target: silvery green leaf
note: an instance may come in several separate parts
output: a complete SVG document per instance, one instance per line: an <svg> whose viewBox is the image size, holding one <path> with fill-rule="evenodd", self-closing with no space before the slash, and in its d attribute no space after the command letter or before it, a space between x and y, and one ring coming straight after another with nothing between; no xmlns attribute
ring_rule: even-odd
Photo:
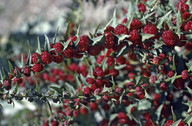
<svg viewBox="0 0 192 126"><path fill-rule="evenodd" d="M179 126L179 124L181 121L181 119L177 121L172 124L172 126Z"/></svg>
<svg viewBox="0 0 192 126"><path fill-rule="evenodd" d="M115 9L113 14L113 18L112 27L116 27L118 23L117 22L116 13L116 9Z"/></svg>
<svg viewBox="0 0 192 126"><path fill-rule="evenodd" d="M142 34L142 42L154 36L154 34Z"/></svg>
<svg viewBox="0 0 192 126"><path fill-rule="evenodd" d="M64 47L63 50L65 50L68 46L71 40L70 38L69 40L66 40L68 41L63 44Z"/></svg>
<svg viewBox="0 0 192 126"><path fill-rule="evenodd" d="M163 104L161 104L157 109L155 113L157 116L157 120L159 121L161 113L163 106Z"/></svg>
<svg viewBox="0 0 192 126"><path fill-rule="evenodd" d="M76 35L77 37L77 39L75 43L76 47L79 43L80 39L80 26L79 24Z"/></svg>
<svg viewBox="0 0 192 126"><path fill-rule="evenodd" d="M144 90L145 94L145 97L148 99L154 99L146 92L148 91Z"/></svg>
<svg viewBox="0 0 192 126"><path fill-rule="evenodd" d="M162 27L163 22L167 20L169 15L171 14L172 10L169 11L169 12L159 19L157 27L159 29L163 28Z"/></svg>
<svg viewBox="0 0 192 126"><path fill-rule="evenodd" d="M48 52L49 52L51 48L49 39L47 35L45 33L44 37L45 35L45 43L48 50Z"/></svg>
<svg viewBox="0 0 192 126"><path fill-rule="evenodd" d="M39 37L37 37L37 48L36 52L40 54L41 54L41 50Z"/></svg>

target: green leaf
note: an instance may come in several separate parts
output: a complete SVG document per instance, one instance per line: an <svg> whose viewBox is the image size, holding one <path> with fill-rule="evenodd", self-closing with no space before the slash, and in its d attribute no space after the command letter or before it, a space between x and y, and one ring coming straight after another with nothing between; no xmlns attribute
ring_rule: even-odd
<svg viewBox="0 0 192 126"><path fill-rule="evenodd" d="M62 94L62 89L59 87L54 86L50 86L50 88L56 91L57 93Z"/></svg>
<svg viewBox="0 0 192 126"><path fill-rule="evenodd" d="M80 74L80 78L84 85L88 86L88 84L85 78L82 74Z"/></svg>
<svg viewBox="0 0 192 126"><path fill-rule="evenodd" d="M36 91L39 92L39 85L37 81L38 80L34 80L36 81Z"/></svg>
<svg viewBox="0 0 192 126"><path fill-rule="evenodd" d="M171 83L172 85L175 80L177 75L177 74L176 72L172 78L171 76Z"/></svg>
<svg viewBox="0 0 192 126"><path fill-rule="evenodd" d="M176 13L176 9L174 4L173 1L174 0L169 0L169 4L174 12L175 13Z"/></svg>
<svg viewBox="0 0 192 126"><path fill-rule="evenodd" d="M46 100L50 111L52 116L52 114L53 114L51 105L50 104L48 100Z"/></svg>
<svg viewBox="0 0 192 126"><path fill-rule="evenodd" d="M118 53L116 57L117 58L122 55L126 54L127 53L129 49L128 50L127 46L125 46L122 48L121 49Z"/></svg>
<svg viewBox="0 0 192 126"><path fill-rule="evenodd" d="M59 29L59 28L58 26L54 37L54 45L56 42L56 40Z"/></svg>
<svg viewBox="0 0 192 126"><path fill-rule="evenodd" d="M93 45L97 44L103 41L105 41L105 35L97 37L93 37L92 39L93 43L91 44Z"/></svg>
<svg viewBox="0 0 192 126"><path fill-rule="evenodd" d="M101 98L101 96L94 94L93 95L95 96L96 100L102 99Z"/></svg>
<svg viewBox="0 0 192 126"><path fill-rule="evenodd" d="M154 14L157 12L155 11L154 11L150 13L145 15L144 16L141 20L143 22L145 23L143 24L146 24L146 20Z"/></svg>
<svg viewBox="0 0 192 126"><path fill-rule="evenodd" d="M191 114L184 119L185 123L189 124L187 125L190 126L192 123L192 114Z"/></svg>
<svg viewBox="0 0 192 126"><path fill-rule="evenodd" d="M81 83L78 77L78 75L76 75L75 79L76 77L76 82L79 88L80 86L81 88Z"/></svg>
<svg viewBox="0 0 192 126"><path fill-rule="evenodd" d="M161 104L157 109L155 113L156 116L157 114L157 121L159 121L161 113L163 106L163 104Z"/></svg>
<svg viewBox="0 0 192 126"><path fill-rule="evenodd" d="M145 100L140 100L138 104L138 110L146 110L150 108L151 108L151 102L147 101L149 100L143 99Z"/></svg>
<svg viewBox="0 0 192 126"><path fill-rule="evenodd" d="M148 99L154 99L146 92L148 91L144 90L145 94L145 97Z"/></svg>
<svg viewBox="0 0 192 126"><path fill-rule="evenodd" d="M192 60L191 60L187 63L186 64L188 68L188 72L192 71Z"/></svg>
<svg viewBox="0 0 192 126"><path fill-rule="evenodd" d="M14 74L14 69L11 62L9 61L8 60L9 67L9 71L10 69L11 74Z"/></svg>
<svg viewBox="0 0 192 126"><path fill-rule="evenodd" d="M133 13L133 9L132 5L133 7L132 2L129 3L129 4L127 16L128 22L131 18L132 16L133 18L133 14L132 11Z"/></svg>
<svg viewBox="0 0 192 126"><path fill-rule="evenodd" d="M96 35L98 30L100 26L100 23L95 30L94 33L93 37L94 36Z"/></svg>
<svg viewBox="0 0 192 126"><path fill-rule="evenodd" d="M48 37L45 33L44 35L45 39L45 44L48 50L48 53L51 49L50 42Z"/></svg>
<svg viewBox="0 0 192 126"><path fill-rule="evenodd" d="M105 84L102 92L107 92L109 90L108 86L107 88Z"/></svg>
<svg viewBox="0 0 192 126"><path fill-rule="evenodd" d="M39 37L37 37L37 48L36 52L40 54L41 54L41 50Z"/></svg>
<svg viewBox="0 0 192 126"><path fill-rule="evenodd" d="M80 26L79 24L76 35L77 37L77 41L76 39L75 45L76 47L79 43L80 39Z"/></svg>
<svg viewBox="0 0 192 126"><path fill-rule="evenodd" d="M110 126L112 121L116 118L118 114L116 112L115 114L111 114L109 120L108 126Z"/></svg>
<svg viewBox="0 0 192 126"><path fill-rule="evenodd" d="M130 20L128 20L127 28L130 29L131 24L134 18L134 16L131 16Z"/></svg>
<svg viewBox="0 0 192 126"><path fill-rule="evenodd" d="M154 34L142 34L142 42L154 36Z"/></svg>
<svg viewBox="0 0 192 126"><path fill-rule="evenodd" d="M70 92L73 96L75 94L75 90L73 86L71 84L67 83L64 84L68 87L69 91L69 94Z"/></svg>
<svg viewBox="0 0 192 126"><path fill-rule="evenodd" d="M180 29L182 22L181 9L180 10L181 6L179 6L179 11L178 9L177 17L176 21L178 21L176 23L177 29L176 33L179 37L180 39L181 34L181 30ZM180 5L181 5L181 4L180 3Z"/></svg>
<svg viewBox="0 0 192 126"><path fill-rule="evenodd" d="M129 38L130 36L131 35L127 35L123 34L124 35L120 35L116 36L118 37L118 44L120 44L120 42L126 38Z"/></svg>
<svg viewBox="0 0 192 126"><path fill-rule="evenodd" d="M113 18L112 18L101 31L103 34L104 32L109 25L110 25L113 20Z"/></svg>
<svg viewBox="0 0 192 126"><path fill-rule="evenodd" d="M3 73L4 75L6 80L10 79L9 78L8 72L3 68L2 67Z"/></svg>
<svg viewBox="0 0 192 126"><path fill-rule="evenodd" d="M122 99L124 94L125 94L125 89L119 98L120 105L122 103Z"/></svg>
<svg viewBox="0 0 192 126"><path fill-rule="evenodd" d="M175 55L173 55L173 66L172 71L173 69L176 73L176 69L175 60Z"/></svg>
<svg viewBox="0 0 192 126"><path fill-rule="evenodd" d="M64 36L64 41L68 41L67 40L70 35L70 27L71 23L69 21L68 23L66 32Z"/></svg>
<svg viewBox="0 0 192 126"><path fill-rule="evenodd" d="M113 18L112 27L116 27L118 25L116 15L116 9L115 9L113 14Z"/></svg>
<svg viewBox="0 0 192 126"><path fill-rule="evenodd" d="M179 126L179 124L181 121L181 119L177 121L172 124L172 126Z"/></svg>
<svg viewBox="0 0 192 126"><path fill-rule="evenodd" d="M141 79L141 76L136 76L135 79L136 83L135 84L136 87L138 85Z"/></svg>
<svg viewBox="0 0 192 126"><path fill-rule="evenodd" d="M27 60L26 65L31 66L31 53L29 49Z"/></svg>
<svg viewBox="0 0 192 126"><path fill-rule="evenodd" d="M69 40L66 40L68 41L64 43L63 46L64 46L63 51L67 48L71 40L70 38Z"/></svg>
<svg viewBox="0 0 192 126"><path fill-rule="evenodd" d="M24 66L24 56L25 55L21 54L21 64L20 68L23 68Z"/></svg>
<svg viewBox="0 0 192 126"><path fill-rule="evenodd" d="M16 86L14 92L17 93L18 89L18 83L16 83Z"/></svg>
<svg viewBox="0 0 192 126"><path fill-rule="evenodd" d="M157 27L159 29L163 28L162 27L163 22L167 20L169 15L171 14L172 10L169 11L169 12L159 19Z"/></svg>
<svg viewBox="0 0 192 126"><path fill-rule="evenodd" d="M171 106L171 110L173 118L174 123L176 120L176 116L173 109L173 106Z"/></svg>
<svg viewBox="0 0 192 126"><path fill-rule="evenodd" d="M192 94L192 89L187 86L187 89L190 94Z"/></svg>
<svg viewBox="0 0 192 126"><path fill-rule="evenodd" d="M104 72L107 67L107 58L104 58L104 59L101 65L102 67L102 69Z"/></svg>

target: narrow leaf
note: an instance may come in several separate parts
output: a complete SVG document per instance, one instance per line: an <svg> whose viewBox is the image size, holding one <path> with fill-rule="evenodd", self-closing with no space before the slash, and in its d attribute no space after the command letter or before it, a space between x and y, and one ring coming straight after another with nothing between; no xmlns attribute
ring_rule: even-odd
<svg viewBox="0 0 192 126"><path fill-rule="evenodd" d="M56 43L56 40L59 29L59 28L58 26L54 37L54 43Z"/></svg>
<svg viewBox="0 0 192 126"><path fill-rule="evenodd" d="M11 62L9 61L8 60L9 67L9 71L10 69L11 74L14 74L14 70Z"/></svg>
<svg viewBox="0 0 192 126"><path fill-rule="evenodd" d="M172 124L172 126L179 126L179 124L181 121L181 119L177 121Z"/></svg>
<svg viewBox="0 0 192 126"><path fill-rule="evenodd" d="M163 22L167 20L169 15L171 14L172 10L169 11L169 12L159 19L157 27L159 29L161 29Z"/></svg>
<svg viewBox="0 0 192 126"><path fill-rule="evenodd" d="M49 52L51 48L49 39L47 35L45 34L44 33L45 38L45 42L47 46L48 50L48 52Z"/></svg>
<svg viewBox="0 0 192 126"><path fill-rule="evenodd" d="M154 36L154 34L142 34L142 42Z"/></svg>
<svg viewBox="0 0 192 126"><path fill-rule="evenodd" d="M41 50L39 37L37 37L37 48L36 52L40 54L41 54Z"/></svg>

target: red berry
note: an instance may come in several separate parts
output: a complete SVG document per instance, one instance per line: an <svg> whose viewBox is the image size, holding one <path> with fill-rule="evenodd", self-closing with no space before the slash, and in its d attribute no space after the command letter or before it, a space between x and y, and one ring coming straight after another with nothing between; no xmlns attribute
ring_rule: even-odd
<svg viewBox="0 0 192 126"><path fill-rule="evenodd" d="M79 115L79 110L74 110L73 112L73 116L76 117L80 116Z"/></svg>
<svg viewBox="0 0 192 126"><path fill-rule="evenodd" d="M187 78L188 80L189 74L188 76L188 71L187 70L183 70L181 74L182 75L182 79L186 80Z"/></svg>
<svg viewBox="0 0 192 126"><path fill-rule="evenodd" d="M106 39L104 45L104 47L109 49L114 47L115 43L114 41L114 37L112 33L111 32L107 32L106 35Z"/></svg>
<svg viewBox="0 0 192 126"><path fill-rule="evenodd" d="M165 126L170 126L175 122L172 120L167 120L167 123L166 121ZM185 126L185 124L182 120L178 125L179 126Z"/></svg>
<svg viewBox="0 0 192 126"><path fill-rule="evenodd" d="M184 27L185 31L192 31L192 21L188 21L186 25Z"/></svg>
<svg viewBox="0 0 192 126"><path fill-rule="evenodd" d="M114 58L111 56L108 57L106 63L107 61L108 66L113 66L113 65L115 62Z"/></svg>
<svg viewBox="0 0 192 126"><path fill-rule="evenodd" d="M51 63L53 60L53 56L52 58L51 54L46 51L45 51L41 54L41 58L44 63L47 64Z"/></svg>
<svg viewBox="0 0 192 126"><path fill-rule="evenodd" d="M143 94L143 89L140 87L136 87L135 90L137 95L139 96Z"/></svg>
<svg viewBox="0 0 192 126"><path fill-rule="evenodd" d="M172 70L168 72L168 76L169 78L173 77L175 73L174 72L173 70Z"/></svg>
<svg viewBox="0 0 192 126"><path fill-rule="evenodd" d="M10 86L11 85L11 81L9 80L5 80L3 84L6 86Z"/></svg>
<svg viewBox="0 0 192 126"><path fill-rule="evenodd" d="M114 33L117 35L126 34L128 34L128 30L127 27L121 24L119 24L115 29Z"/></svg>
<svg viewBox="0 0 192 126"><path fill-rule="evenodd" d="M98 55L97 62L99 64L101 64L104 59L105 56L104 55L100 55L99 57Z"/></svg>
<svg viewBox="0 0 192 126"><path fill-rule="evenodd" d="M116 59L116 63L122 65L120 64L125 64L126 62L126 58L122 56L119 56L117 60Z"/></svg>
<svg viewBox="0 0 192 126"><path fill-rule="evenodd" d="M56 51L55 51L57 55L57 51L61 53L63 50L63 46L60 42L56 42L58 43L54 43L56 44L52 47L54 47Z"/></svg>
<svg viewBox="0 0 192 126"><path fill-rule="evenodd" d="M98 110L98 104L95 102L91 103L90 104L91 110L94 111Z"/></svg>
<svg viewBox="0 0 192 126"><path fill-rule="evenodd" d="M89 46L89 41L90 41L88 36L86 35L84 35L80 37L80 40L78 46L78 50L81 52L87 51L87 50Z"/></svg>
<svg viewBox="0 0 192 126"><path fill-rule="evenodd" d="M91 56L95 56L99 54L104 48L100 45L96 45L92 46L89 46L88 49L88 54L93 55Z"/></svg>
<svg viewBox="0 0 192 126"><path fill-rule="evenodd" d="M153 39L157 38L158 31L157 27L153 24L152 23L148 23L148 24L144 26L143 31L143 33L148 34L152 34L155 35L151 38Z"/></svg>
<svg viewBox="0 0 192 126"><path fill-rule="evenodd" d="M97 66L99 67L96 67L94 71L98 77L100 77L104 76L104 73L102 69L100 68L102 67Z"/></svg>
<svg viewBox="0 0 192 126"><path fill-rule="evenodd" d="M38 63L39 59L40 56L41 58L40 54L36 53L33 53L32 58L31 56L32 63Z"/></svg>
<svg viewBox="0 0 192 126"><path fill-rule="evenodd" d="M43 71L44 67L43 64L39 63L41 64L38 63L36 64L34 64L32 68L33 71L35 72L39 72Z"/></svg>
<svg viewBox="0 0 192 126"><path fill-rule="evenodd" d="M164 82L160 84L160 89L163 91L167 91L168 87L167 83Z"/></svg>
<svg viewBox="0 0 192 126"><path fill-rule="evenodd" d="M141 37L138 32L137 30L133 30L128 34L130 35L129 39L134 45L138 45L141 41Z"/></svg>
<svg viewBox="0 0 192 126"><path fill-rule="evenodd" d="M119 71L114 68L110 70L109 73L112 74L112 75L114 78L118 76L119 75Z"/></svg>
<svg viewBox="0 0 192 126"><path fill-rule="evenodd" d="M122 112L119 112L117 117L120 124L126 124L128 122L128 118L126 114Z"/></svg>
<svg viewBox="0 0 192 126"><path fill-rule="evenodd" d="M26 65L23 69L23 72L26 77L29 77L31 74L31 68L27 66Z"/></svg>
<svg viewBox="0 0 192 126"><path fill-rule="evenodd" d="M184 20L187 21L187 19L191 17L191 13L188 12L184 12L183 15L182 15Z"/></svg>
<svg viewBox="0 0 192 126"><path fill-rule="evenodd" d="M64 53L65 57L70 58L72 58L74 54L74 51L72 47L67 47L64 51Z"/></svg>
<svg viewBox="0 0 192 126"><path fill-rule="evenodd" d="M181 1L180 2L179 1L177 5L177 9L178 11L180 6L181 12L182 13L183 13L189 10L189 5Z"/></svg>
<svg viewBox="0 0 192 126"><path fill-rule="evenodd" d="M13 80L13 83L15 84L18 83L16 84L20 84L24 81L22 80L24 79L20 78L15 77Z"/></svg>
<svg viewBox="0 0 192 126"><path fill-rule="evenodd" d="M105 33L110 32L114 32L114 28L112 26L108 26L105 30Z"/></svg>
<svg viewBox="0 0 192 126"><path fill-rule="evenodd" d="M81 106L80 111L82 115L86 115L88 112L87 108L83 107L82 108Z"/></svg>
<svg viewBox="0 0 192 126"><path fill-rule="evenodd" d="M52 121L51 124L53 126L59 126L59 122L57 121Z"/></svg>
<svg viewBox="0 0 192 126"><path fill-rule="evenodd" d="M67 42L70 38L71 39L69 45L73 45L71 44L73 43L77 40L77 36L70 36L67 40Z"/></svg>
<svg viewBox="0 0 192 126"><path fill-rule="evenodd" d="M63 60L63 56L61 55L56 56L54 58L54 62L59 63L61 63Z"/></svg>
<svg viewBox="0 0 192 126"><path fill-rule="evenodd" d="M153 60L153 64L158 65L159 65L160 60L159 57L154 57Z"/></svg>
<svg viewBox="0 0 192 126"><path fill-rule="evenodd" d="M144 4L140 2L137 6L140 12L146 13L144 12L146 12L146 8L145 4Z"/></svg>
<svg viewBox="0 0 192 126"><path fill-rule="evenodd" d="M137 30L140 30L141 29L143 24L139 19L136 18L135 17L131 23L130 30L135 30L133 29Z"/></svg>

